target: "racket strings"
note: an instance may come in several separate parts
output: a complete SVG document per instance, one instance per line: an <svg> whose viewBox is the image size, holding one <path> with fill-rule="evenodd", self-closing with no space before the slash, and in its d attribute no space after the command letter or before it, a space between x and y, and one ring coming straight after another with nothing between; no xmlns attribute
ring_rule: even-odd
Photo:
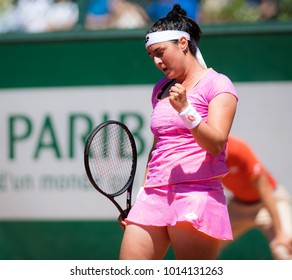
<svg viewBox="0 0 292 280"><path fill-rule="evenodd" d="M92 140L89 152L90 155L89 166L91 170L92 176L99 188L104 192L111 195L116 195L127 189L132 169L133 161L133 153L130 139L127 133L122 128L122 127L116 124L112 124L104 127L97 132Z"/></svg>

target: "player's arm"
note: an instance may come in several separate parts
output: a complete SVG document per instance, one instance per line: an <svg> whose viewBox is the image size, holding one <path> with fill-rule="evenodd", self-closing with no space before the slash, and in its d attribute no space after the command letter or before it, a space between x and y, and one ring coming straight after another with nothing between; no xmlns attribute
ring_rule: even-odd
<svg viewBox="0 0 292 280"><path fill-rule="evenodd" d="M212 99L209 105L208 110L208 118L207 122L201 121L200 120L199 124L192 128L190 130L194 138L199 145L205 150L213 155L219 154L222 150L226 142L232 125L236 110L237 104L237 100L235 96L229 93L221 93ZM186 93L186 89L180 84L176 83L175 85L171 87L169 99L171 104L176 111L181 114L190 108L187 99ZM195 118L200 119L200 117L196 112L192 111L195 115Z"/></svg>
<svg viewBox="0 0 292 280"><path fill-rule="evenodd" d="M191 129L191 133L199 145L204 149L213 155L216 155L221 152L228 138L229 133L232 125L236 110L237 102L236 98L232 94L226 93L221 93L212 100L209 105L208 112L208 121L206 122L202 121L196 128Z"/></svg>

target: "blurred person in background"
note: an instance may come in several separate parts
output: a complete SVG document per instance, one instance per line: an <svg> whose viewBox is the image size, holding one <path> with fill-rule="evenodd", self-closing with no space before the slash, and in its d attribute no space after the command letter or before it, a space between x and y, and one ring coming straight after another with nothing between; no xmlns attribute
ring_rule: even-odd
<svg viewBox="0 0 292 280"><path fill-rule="evenodd" d="M78 5L74 2L67 0L19 0L14 4L12 3L6 11L0 18L0 32L43 32L72 29L78 21L79 15L79 10Z"/></svg>
<svg viewBox="0 0 292 280"><path fill-rule="evenodd" d="M85 19L85 27L88 29L106 29L110 22L110 4L108 0L88 0L87 3Z"/></svg>
<svg viewBox="0 0 292 280"><path fill-rule="evenodd" d="M151 3L146 9L147 12L152 21L156 21L160 18L165 17L170 9L172 8L174 4L180 4L183 9L187 12L188 16L194 20L198 21L199 17L200 7L200 0L153 0L155 1L151 1Z"/></svg>
<svg viewBox="0 0 292 280"><path fill-rule="evenodd" d="M218 23L243 22L255 22L276 19L279 15L281 3L288 0L219 0L215 1L211 0L201 0L201 11L200 15L203 22L207 24Z"/></svg>
<svg viewBox="0 0 292 280"><path fill-rule="evenodd" d="M271 251L275 259L292 259L292 212L291 197L283 186L278 184L274 177L270 174L248 144L244 141L232 135L229 135L227 147L227 153L226 164L230 172L223 179L223 186L230 192L228 200L228 209L230 217L234 240L238 238L244 233L252 228L256 227L261 229L268 240L270 244ZM225 245L229 244L228 241Z"/></svg>
<svg viewBox="0 0 292 280"><path fill-rule="evenodd" d="M257 11L259 14L260 20L268 20L275 19L277 16L279 12L279 6L280 0L245 0L246 4L248 5L253 9L257 10Z"/></svg>
<svg viewBox="0 0 292 280"><path fill-rule="evenodd" d="M261 0L259 4L259 8L262 20L269 20L277 18L279 11L279 0Z"/></svg>
<svg viewBox="0 0 292 280"><path fill-rule="evenodd" d="M47 31L70 30L74 28L78 21L79 15L79 8L77 3L73 1L67 0L56 0L51 3L51 5L47 15L46 16L46 31Z"/></svg>
<svg viewBox="0 0 292 280"><path fill-rule="evenodd" d="M87 5L87 9L85 19L85 28L93 30L97 29L118 28L141 28L146 26L149 21L149 17L141 6L137 4L124 0L89 0Z"/></svg>

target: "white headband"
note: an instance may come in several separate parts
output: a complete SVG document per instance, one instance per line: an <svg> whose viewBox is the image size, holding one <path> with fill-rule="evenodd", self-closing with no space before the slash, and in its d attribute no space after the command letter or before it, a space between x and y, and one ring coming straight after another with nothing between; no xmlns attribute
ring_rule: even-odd
<svg viewBox="0 0 292 280"><path fill-rule="evenodd" d="M160 31L149 33L146 35L145 42L145 46L146 48L152 44L164 42L172 40L177 40L181 38L181 37L185 37L188 40L190 40L190 34L186 32L177 30L168 30L166 31ZM203 67L207 68L206 64L200 51L198 47L197 50L196 57L198 61Z"/></svg>
<svg viewBox="0 0 292 280"><path fill-rule="evenodd" d="M146 48L151 45L157 43L159 43L172 40L177 40L181 38L181 37L185 37L188 40L190 40L190 36L189 33L183 31L175 30L169 30L165 31L160 31L146 34L145 43Z"/></svg>

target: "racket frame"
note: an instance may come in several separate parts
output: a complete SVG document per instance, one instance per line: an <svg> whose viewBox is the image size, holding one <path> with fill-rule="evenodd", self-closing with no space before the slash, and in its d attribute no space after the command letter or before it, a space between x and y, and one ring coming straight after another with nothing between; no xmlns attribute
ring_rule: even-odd
<svg viewBox="0 0 292 280"><path fill-rule="evenodd" d="M99 192L110 200L116 207L119 211L123 219L125 219L131 208L132 192L133 186L137 165L137 151L135 141L133 136L131 132L127 126L123 123L115 120L107 120L96 127L89 135L85 144L84 153L84 164L87 176L94 188ZM89 162L90 152L90 147L93 140L96 134L102 129L107 126L112 124L117 125L121 127L126 133L129 138L133 154L132 159L132 166L129 178L127 182L123 188L119 191L113 194L109 194L100 189L94 179L91 173L90 168ZM114 198L121 195L127 191L126 200L126 210L123 210L119 203Z"/></svg>

